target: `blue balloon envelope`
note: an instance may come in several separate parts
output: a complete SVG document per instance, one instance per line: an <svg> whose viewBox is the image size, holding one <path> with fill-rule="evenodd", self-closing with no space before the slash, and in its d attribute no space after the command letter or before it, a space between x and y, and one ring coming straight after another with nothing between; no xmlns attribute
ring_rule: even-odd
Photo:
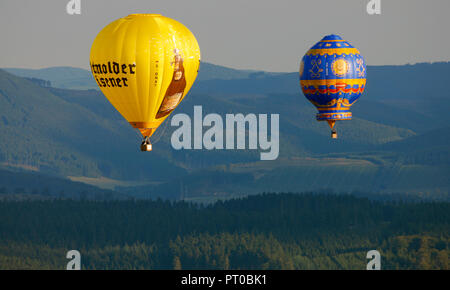
<svg viewBox="0 0 450 290"><path fill-rule="evenodd" d="M300 85L305 96L319 111L315 118L319 121L327 121L333 131L332 138L338 138L334 128L335 122L339 120L349 120L353 117L350 108L359 98L364 91L366 83L366 67L365 62L359 51L349 43L337 35L328 35L316 44L306 53L301 62L300 67Z"/></svg>

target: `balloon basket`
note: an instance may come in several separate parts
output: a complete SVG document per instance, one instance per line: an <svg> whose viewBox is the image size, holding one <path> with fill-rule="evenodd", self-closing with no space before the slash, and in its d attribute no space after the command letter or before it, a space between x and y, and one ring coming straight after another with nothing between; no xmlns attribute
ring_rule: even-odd
<svg viewBox="0 0 450 290"><path fill-rule="evenodd" d="M336 131L332 131L331 134L331 138L333 139L337 139L338 137L337 132Z"/></svg>
<svg viewBox="0 0 450 290"><path fill-rule="evenodd" d="M143 152L147 152L152 151L152 146L149 141L144 140L140 146L140 150Z"/></svg>

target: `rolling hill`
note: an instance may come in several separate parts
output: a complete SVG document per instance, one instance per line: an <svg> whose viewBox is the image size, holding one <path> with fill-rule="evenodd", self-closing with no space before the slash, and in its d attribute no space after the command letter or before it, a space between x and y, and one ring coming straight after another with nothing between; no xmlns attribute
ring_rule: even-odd
<svg viewBox="0 0 450 290"><path fill-rule="evenodd" d="M84 69L71 67L50 67L52 68L36 69L30 69L8 68L3 69L10 73L21 77L28 78L35 78L42 79L50 81L52 86L57 88L76 89L97 89L97 85L90 72Z"/></svg>
<svg viewBox="0 0 450 290"><path fill-rule="evenodd" d="M192 117L194 105L203 105L203 114L216 113L223 116L228 113L263 113L280 115L280 155L277 161L259 162L259 151L245 150L172 150L169 137L175 129L166 121L155 136L154 151L148 155L138 152L139 137L97 90L69 90L71 80L82 80L87 71L58 68L27 74L22 70L9 70L24 76L51 80L53 87L42 87L37 83L0 70L0 162L4 168L19 167L93 184L107 188L122 185L121 190L130 194L190 199L228 198L241 192L329 190L344 192L358 191L379 192L407 192L424 195L432 194L447 198L450 185L448 166L449 136L446 132L448 114L441 114L450 108L450 98L441 89L440 85L428 86L425 93L419 78L429 82L449 75L450 63L439 63L394 67L368 67L369 79L366 93L353 108L354 120L338 124L339 140L330 140L328 125L314 121L315 109L301 96L296 72L284 74L235 70L203 63L199 78L189 95L174 113L186 113ZM89 81L81 81L78 88L89 88ZM58 80L66 84L56 86Z"/></svg>
<svg viewBox="0 0 450 290"><path fill-rule="evenodd" d="M42 88L27 80L12 75L0 70L0 136L2 136L0 150L0 164L12 166L18 166L30 168L44 173L65 176L81 176L98 177L103 176L121 179L159 179L164 178L164 169L166 165L168 171L178 174L183 173L183 169L161 162L161 157L154 155L143 156L135 149L139 139L134 131L127 128L128 124L117 117L108 119L78 104L66 100L54 94L47 88ZM162 163L158 169L145 167L150 163ZM103 105L111 107L108 103L104 101ZM128 146L127 154L122 154Z"/></svg>
<svg viewBox="0 0 450 290"><path fill-rule="evenodd" d="M90 71L85 69L70 67L49 67L51 68L35 69L13 68L3 68L3 70L20 77L29 78L35 78L50 81L52 86L56 88L69 89L98 89L98 87L94 80ZM239 70L202 62L201 65L201 72L198 76L197 81L201 81L217 79L223 80L242 79L248 78L250 76L270 76L279 75L279 73L271 73L259 71L247 70Z"/></svg>

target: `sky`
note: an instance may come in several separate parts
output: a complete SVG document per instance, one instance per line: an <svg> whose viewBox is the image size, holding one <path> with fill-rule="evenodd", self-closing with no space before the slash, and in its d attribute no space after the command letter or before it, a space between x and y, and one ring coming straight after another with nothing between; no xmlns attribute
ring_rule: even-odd
<svg viewBox="0 0 450 290"><path fill-rule="evenodd" d="M180 21L193 32L199 42L203 61L234 68L284 72L297 72L300 60L307 50L324 36L330 34L337 34L357 47L369 65L397 65L411 63L445 61L450 61L449 16L450 0L381 0L381 15L368 15L366 7L370 0L142 0L81 0L81 15L70 15L66 13L66 6L69 0L0 0L0 67L39 68L58 66L89 67L89 51L95 37L102 28L111 22L132 13L157 13Z"/></svg>

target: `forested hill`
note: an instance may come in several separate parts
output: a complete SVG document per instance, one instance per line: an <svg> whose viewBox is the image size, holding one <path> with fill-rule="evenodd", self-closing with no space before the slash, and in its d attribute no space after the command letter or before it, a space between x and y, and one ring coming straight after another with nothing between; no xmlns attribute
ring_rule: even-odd
<svg viewBox="0 0 450 290"><path fill-rule="evenodd" d="M26 78L43 79L50 82L52 86L57 88L72 89L99 89L90 71L85 69L70 67L48 67L50 68L36 69L4 68L4 70L15 75ZM256 75L277 75L277 73L266 73L261 71L243 70L234 69L204 62L202 62L200 72L197 78L197 81L202 81L216 79L226 80L246 78Z"/></svg>
<svg viewBox="0 0 450 290"><path fill-rule="evenodd" d="M43 175L37 172L23 171L10 171L0 169L0 199L48 199L61 198L106 200L117 199L129 199L126 195L110 190L103 189L80 182L75 182L59 177Z"/></svg>
<svg viewBox="0 0 450 290"><path fill-rule="evenodd" d="M42 201L0 202L0 268L45 268L62 269L67 262L64 255L68 250L77 249L82 253L83 268L100 269L288 269L364 269L367 262L365 256L368 250L376 249L382 252L383 269L448 269L450 210L450 203L386 203L348 196L305 194L266 194L221 202L208 206L196 205L184 202L152 201L107 201L103 202L62 200Z"/></svg>
<svg viewBox="0 0 450 290"><path fill-rule="evenodd" d="M331 188L336 192L355 192L414 194L429 199L449 200L450 179L449 168L450 152L448 131L450 102L449 94L442 86L450 72L450 62L399 66L368 67L368 82L366 92L352 108L353 120L338 123L339 139L331 141L327 124L315 120L316 109L301 95L297 73L282 74L236 70L209 64L202 64L198 81L173 114L185 113L193 119L194 106L202 105L203 115L214 113L223 117L227 114L279 114L279 155L276 161L260 162L260 150L174 150L171 144L171 136L178 126L170 126L170 116L152 137L153 150L149 155L139 152L140 137L119 114L98 90L73 90L74 86L47 87L43 82L21 78L0 69L0 137L0 167L8 170L12 168L31 169L43 174L53 175L121 191L136 197L156 197L194 200L210 202L220 198L236 197L243 193L324 191ZM59 81L68 82L91 78L90 72L63 68L38 71L25 76L50 80L53 86ZM21 184L0 184L9 192L25 187Z"/></svg>

